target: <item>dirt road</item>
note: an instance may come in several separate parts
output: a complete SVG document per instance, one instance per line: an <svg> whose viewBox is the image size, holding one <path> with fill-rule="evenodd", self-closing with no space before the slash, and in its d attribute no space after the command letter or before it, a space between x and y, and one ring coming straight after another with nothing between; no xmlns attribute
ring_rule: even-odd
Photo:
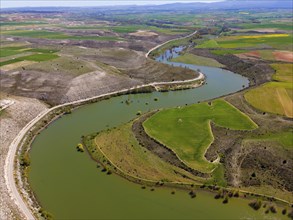
<svg viewBox="0 0 293 220"><path fill-rule="evenodd" d="M134 87L128 89L124 89L114 92L112 92L97 96L67 103L56 106L42 112L36 117L27 124L19 133L12 142L9 147L9 151L5 163L5 179L8 190L11 197L19 208L23 213L25 215L26 219L31 220L35 219L31 211L27 206L23 198L20 194L15 182L14 175L15 170L14 164L18 146L23 138L30 129L40 120L46 115L55 109L69 105L82 103L91 100L119 93L126 92L130 90L150 86L174 84L185 83L191 82L197 80L203 79L204 76L201 72L198 77L188 80L168 82L155 82ZM170 41L187 38L191 36L197 32L195 32L184 37L179 38L170 40L151 49L146 55L148 58L149 53L154 50L163 45L170 42Z"/></svg>
<svg viewBox="0 0 293 220"><path fill-rule="evenodd" d="M185 39L192 36L198 32L196 31L192 32L194 33L189 34L189 35L174 39L169 40L150 49L145 55L146 58L148 58L149 54L153 51L162 46L168 43L176 40Z"/></svg>

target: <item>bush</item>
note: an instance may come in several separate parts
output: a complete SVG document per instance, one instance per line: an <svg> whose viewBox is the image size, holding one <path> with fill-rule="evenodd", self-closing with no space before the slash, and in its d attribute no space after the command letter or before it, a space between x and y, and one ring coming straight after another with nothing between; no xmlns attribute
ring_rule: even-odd
<svg viewBox="0 0 293 220"><path fill-rule="evenodd" d="M80 142L76 147L77 151L80 152L84 152L84 148L82 144Z"/></svg>
<svg viewBox="0 0 293 220"><path fill-rule="evenodd" d="M283 209L282 212L283 215L286 215L287 211L286 209Z"/></svg>
<svg viewBox="0 0 293 220"><path fill-rule="evenodd" d="M27 152L23 154L20 159L20 165L24 167L28 167L30 164L30 160Z"/></svg>
<svg viewBox="0 0 293 220"><path fill-rule="evenodd" d="M221 198L221 194L217 193L219 194L217 194L213 197L216 199L220 199Z"/></svg>
<svg viewBox="0 0 293 220"><path fill-rule="evenodd" d="M225 204L229 203L228 202L228 196L225 196L225 197L222 203Z"/></svg>
<svg viewBox="0 0 293 220"><path fill-rule="evenodd" d="M249 206L253 208L255 210L256 210L260 209L262 205L262 201L260 200L259 200L249 203Z"/></svg>
<svg viewBox="0 0 293 220"><path fill-rule="evenodd" d="M52 214L42 208L40 208L39 211L40 215L45 219L49 220L53 219L53 218Z"/></svg>
<svg viewBox="0 0 293 220"><path fill-rule="evenodd" d="M239 193L240 192L236 191L233 196L235 197L239 197Z"/></svg>
<svg viewBox="0 0 293 220"><path fill-rule="evenodd" d="M270 210L272 213L277 213L277 211L275 207L276 206L272 206L271 205Z"/></svg>
<svg viewBox="0 0 293 220"><path fill-rule="evenodd" d="M196 194L193 190L189 192L189 194L191 198L195 198L196 196Z"/></svg>

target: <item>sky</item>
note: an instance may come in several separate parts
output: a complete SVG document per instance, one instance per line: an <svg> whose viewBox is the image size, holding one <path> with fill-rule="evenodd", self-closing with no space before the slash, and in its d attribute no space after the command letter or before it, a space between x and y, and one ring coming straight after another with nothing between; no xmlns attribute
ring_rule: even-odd
<svg viewBox="0 0 293 220"><path fill-rule="evenodd" d="M222 0L107 0L109 1L101 0L74 0L76 1L68 0L49 0L45 1L41 0L32 0L28 1L24 0L0 0L0 4L1 8L23 7L39 7L54 6L58 7L63 6L71 6L69 7L84 6L88 7L93 6L101 6L122 5L154 5L172 3L179 2L183 3L194 2L208 2L206 3L220 1Z"/></svg>

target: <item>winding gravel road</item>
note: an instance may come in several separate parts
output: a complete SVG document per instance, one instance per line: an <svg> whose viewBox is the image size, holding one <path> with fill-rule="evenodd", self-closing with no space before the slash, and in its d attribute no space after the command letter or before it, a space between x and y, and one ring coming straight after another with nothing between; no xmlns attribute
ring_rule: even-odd
<svg viewBox="0 0 293 220"><path fill-rule="evenodd" d="M69 105L82 103L90 100L100 98L106 96L129 91L134 89L141 88L149 86L163 85L179 83L184 83L191 82L197 80L204 79L204 76L201 72L198 77L188 80L168 82L155 82L134 87L128 89L124 89L114 92L112 92L97 96L67 103L56 106L42 112L36 117L27 124L19 133L12 142L9 147L9 151L7 157L5 161L5 181L10 195L12 199L23 213L27 220L32 220L36 219L20 193L15 182L14 175L15 170L14 164L18 146L21 142L21 141L25 136L28 131L40 120L49 113L55 109ZM177 38L163 43L151 49L146 53L146 57L154 50L162 46L163 45L175 40L187 38L191 36L196 33L196 31L184 37Z"/></svg>

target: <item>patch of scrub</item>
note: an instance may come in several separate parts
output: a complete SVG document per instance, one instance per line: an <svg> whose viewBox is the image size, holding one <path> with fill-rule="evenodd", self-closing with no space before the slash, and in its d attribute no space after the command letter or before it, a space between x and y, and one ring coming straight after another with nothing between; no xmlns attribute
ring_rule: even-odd
<svg viewBox="0 0 293 220"><path fill-rule="evenodd" d="M1 67L1 70L6 71L8 71L20 68L20 67L24 67L37 63L33 61L29 61L23 60L25 61L22 61L14 63L9 64Z"/></svg>
<svg viewBox="0 0 293 220"><path fill-rule="evenodd" d="M35 64L26 69L28 70L32 70L45 72L52 73L61 72L65 74L75 75L79 75L90 72L95 70L94 68L90 66L87 62L81 60L77 60L73 58L64 56L62 57L58 57L57 59L51 60L44 62Z"/></svg>
<svg viewBox="0 0 293 220"><path fill-rule="evenodd" d="M101 161L101 153L116 167L126 174L138 179L150 180L151 181L173 182L192 183L197 182L194 180L198 178L183 170L163 161L157 156L139 144L132 132L132 122L128 123L113 129L104 131L98 134L94 139L94 143L86 145L92 157L96 160Z"/></svg>
<svg viewBox="0 0 293 220"><path fill-rule="evenodd" d="M207 103L196 104L186 107L169 109L161 111L157 113L144 122L144 128L149 135L174 151L181 160L191 167L202 172L212 172L218 164L212 163L206 160L204 156L207 149L213 141L213 136L210 124L212 122L219 126L235 130L252 130L258 127L251 119L229 103L223 100L215 100L210 105Z"/></svg>

